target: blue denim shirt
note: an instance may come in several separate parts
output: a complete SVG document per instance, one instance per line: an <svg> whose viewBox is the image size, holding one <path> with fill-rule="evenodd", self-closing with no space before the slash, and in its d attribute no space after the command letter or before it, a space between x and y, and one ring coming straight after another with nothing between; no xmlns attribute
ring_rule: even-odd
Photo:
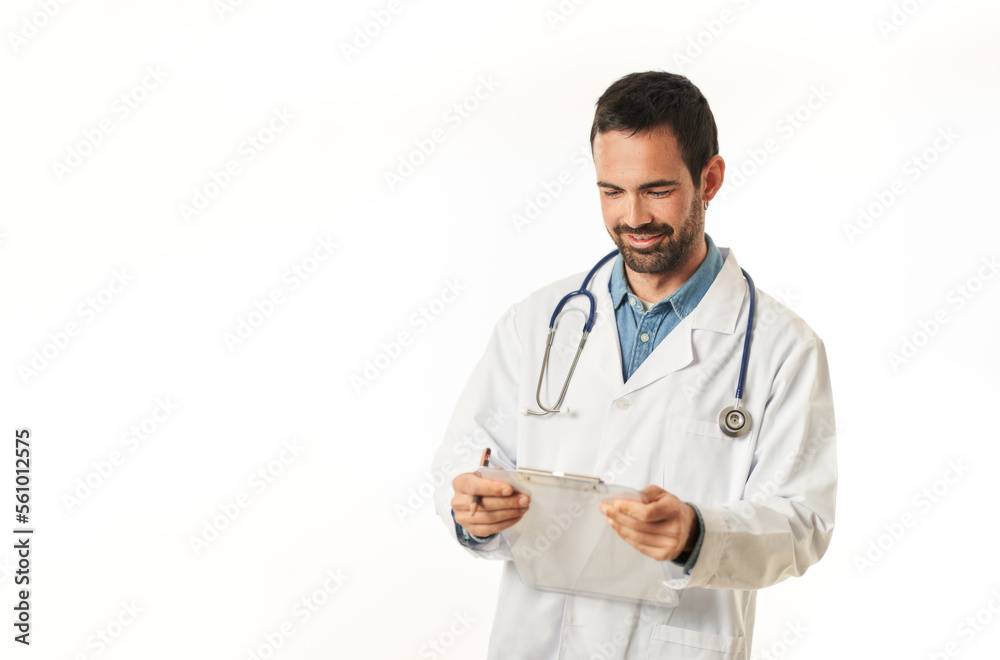
<svg viewBox="0 0 1000 660"><path fill-rule="evenodd" d="M717 247L709 235L705 234L707 246L707 255L695 273L674 293L652 305L647 311L643 311L642 304L628 286L623 261L620 255L615 259L609 283L609 290L614 306L622 356L623 378L626 382L664 338L689 314L696 308L723 267L723 260ZM692 504L699 521L700 534L695 546L689 555L682 554L673 561L684 566L685 573L689 574L698 557L704 537L704 522L698 507ZM476 548L492 539L495 535L481 539L472 536L456 522L456 531L460 542L471 548Z"/></svg>
<svg viewBox="0 0 1000 660"><path fill-rule="evenodd" d="M723 267L721 254L710 237L706 233L707 256L693 275L674 293L652 305L648 311L643 311L642 303L628 286L623 261L620 255L615 259L609 285L609 290L614 304L622 358L623 378L626 382L642 363L672 330L689 314L695 309Z"/></svg>

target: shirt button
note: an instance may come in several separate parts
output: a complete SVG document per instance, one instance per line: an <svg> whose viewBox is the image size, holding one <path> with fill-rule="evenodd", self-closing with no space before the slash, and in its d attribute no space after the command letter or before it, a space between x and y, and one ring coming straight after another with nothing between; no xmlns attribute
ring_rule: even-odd
<svg viewBox="0 0 1000 660"><path fill-rule="evenodd" d="M617 401L616 405L619 410L624 411L628 410L630 406L630 400L623 398Z"/></svg>
<svg viewBox="0 0 1000 660"><path fill-rule="evenodd" d="M642 333L640 336L640 340L643 342L648 342L650 336L646 333Z"/></svg>
<svg viewBox="0 0 1000 660"><path fill-rule="evenodd" d="M637 306L637 300L634 298L630 298L630 302L633 307Z"/></svg>

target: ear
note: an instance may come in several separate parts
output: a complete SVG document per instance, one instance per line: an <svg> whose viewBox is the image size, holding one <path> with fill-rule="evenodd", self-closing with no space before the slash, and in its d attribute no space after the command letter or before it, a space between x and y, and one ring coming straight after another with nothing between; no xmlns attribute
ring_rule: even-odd
<svg viewBox="0 0 1000 660"><path fill-rule="evenodd" d="M716 195L723 185L725 168L725 163L721 156L716 155L711 158L702 171L701 178L702 199L709 202Z"/></svg>

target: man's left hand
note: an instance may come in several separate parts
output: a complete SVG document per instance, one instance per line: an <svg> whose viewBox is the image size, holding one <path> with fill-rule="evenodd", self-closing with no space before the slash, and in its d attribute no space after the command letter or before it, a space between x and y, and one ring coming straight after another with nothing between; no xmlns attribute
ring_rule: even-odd
<svg viewBox="0 0 1000 660"><path fill-rule="evenodd" d="M683 552L693 550L700 532L697 515L691 506L659 487L652 485L642 491L650 501L646 503L619 499L601 505L600 510L607 518L608 524L628 543L645 554L660 561L673 560Z"/></svg>

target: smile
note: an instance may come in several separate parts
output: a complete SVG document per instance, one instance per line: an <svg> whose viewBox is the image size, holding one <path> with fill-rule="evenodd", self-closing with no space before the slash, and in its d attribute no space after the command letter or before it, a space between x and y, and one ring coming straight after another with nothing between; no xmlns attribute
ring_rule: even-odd
<svg viewBox="0 0 1000 660"><path fill-rule="evenodd" d="M653 236L637 236L630 234L624 234L632 246L641 248L651 246L665 236L667 234L664 233Z"/></svg>

